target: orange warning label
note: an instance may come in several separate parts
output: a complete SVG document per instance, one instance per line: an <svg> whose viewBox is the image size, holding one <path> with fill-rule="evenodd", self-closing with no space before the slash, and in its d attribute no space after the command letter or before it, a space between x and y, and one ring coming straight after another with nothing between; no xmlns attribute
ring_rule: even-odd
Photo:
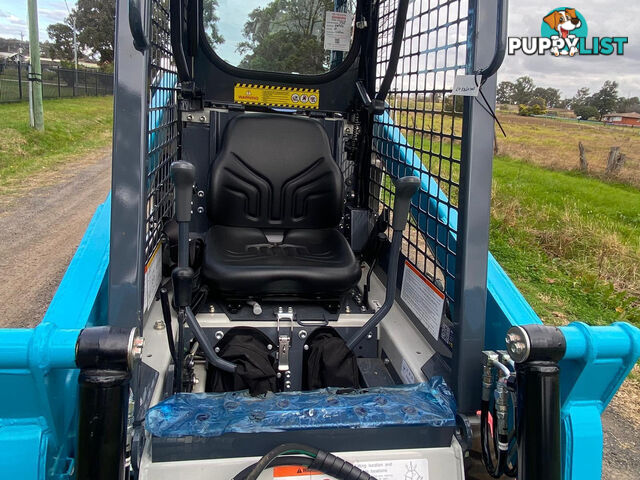
<svg viewBox="0 0 640 480"><path fill-rule="evenodd" d="M318 471L308 469L308 468L300 466L276 466L273 471L273 478L281 480L305 480L309 479L314 480L323 480L332 478Z"/></svg>

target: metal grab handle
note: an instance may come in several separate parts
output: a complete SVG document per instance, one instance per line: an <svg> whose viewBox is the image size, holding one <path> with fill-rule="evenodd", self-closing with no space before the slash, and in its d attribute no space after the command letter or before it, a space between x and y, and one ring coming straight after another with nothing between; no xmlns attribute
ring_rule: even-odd
<svg viewBox="0 0 640 480"><path fill-rule="evenodd" d="M143 53L149 46L149 43L144 31L142 19L142 14L140 9L139 0L128 0L129 18L129 25L133 40L133 44L135 49Z"/></svg>
<svg viewBox="0 0 640 480"><path fill-rule="evenodd" d="M498 0L496 17L497 21L496 28L496 41L493 59L487 67L473 73L482 75L482 81L484 81L496 73L502 64L506 53L508 40L508 0Z"/></svg>

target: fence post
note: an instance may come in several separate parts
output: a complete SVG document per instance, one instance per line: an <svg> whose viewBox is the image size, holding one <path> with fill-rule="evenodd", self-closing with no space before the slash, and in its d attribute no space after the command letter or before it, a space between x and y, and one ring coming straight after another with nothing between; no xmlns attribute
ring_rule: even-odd
<svg viewBox="0 0 640 480"><path fill-rule="evenodd" d="M87 71L85 68L84 72L84 76L85 90L85 96L88 96L88 88L87 75Z"/></svg>
<svg viewBox="0 0 640 480"><path fill-rule="evenodd" d="M78 76L77 75L77 70L78 69L74 68L73 73L74 73L73 78L73 83L72 81L73 86L72 95L74 98L76 95L76 88Z"/></svg>
<svg viewBox="0 0 640 480"><path fill-rule="evenodd" d="M58 64L57 69L57 80L58 94L58 98L61 98L61 91L60 72L60 67Z"/></svg>
<svg viewBox="0 0 640 480"><path fill-rule="evenodd" d="M98 96L98 74L96 73L94 73L95 81L95 96Z"/></svg>
<svg viewBox="0 0 640 480"><path fill-rule="evenodd" d="M21 65L22 65L20 59L18 62L18 75L19 95L19 99L22 100L23 96L22 88L22 84Z"/></svg>

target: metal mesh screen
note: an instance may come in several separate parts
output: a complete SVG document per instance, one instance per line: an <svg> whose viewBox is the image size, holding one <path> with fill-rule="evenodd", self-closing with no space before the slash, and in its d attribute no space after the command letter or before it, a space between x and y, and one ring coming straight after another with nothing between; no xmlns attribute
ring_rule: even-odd
<svg viewBox="0 0 640 480"><path fill-rule="evenodd" d="M386 100L390 106L387 113L377 117L374 127L372 167L370 171L370 208L380 213L393 206L393 178L405 175L416 175L422 180L418 202L414 197L409 224L404 232L403 253L412 264L434 282L452 302L455 282L455 253L462 127L462 100L451 95L454 77L457 72L464 73L467 61L468 5L467 0L414 0L409 7L402 48L396 75ZM397 0L383 0L380 5L377 59L377 85L381 83L389 61L396 14Z"/></svg>
<svg viewBox="0 0 640 480"><path fill-rule="evenodd" d="M169 0L151 0L151 19L149 71L148 146L147 169L146 179L147 185L146 210L147 215L146 226L146 244L145 253L147 262L154 252L160 239L163 220L172 215L173 201L173 188L170 179L170 165L178 156L178 133L177 91L176 87L177 77L176 70L172 57L170 35Z"/></svg>

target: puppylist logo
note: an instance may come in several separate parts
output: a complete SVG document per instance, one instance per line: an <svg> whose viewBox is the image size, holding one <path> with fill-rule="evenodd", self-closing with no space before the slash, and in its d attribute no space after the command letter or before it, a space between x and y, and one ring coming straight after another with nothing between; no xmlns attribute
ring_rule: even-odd
<svg viewBox="0 0 640 480"><path fill-rule="evenodd" d="M520 51L527 55L543 55L549 53L557 57L564 56L572 57L576 55L624 55L624 47L628 42L628 37L587 37L588 30L587 23L583 15L574 8L561 7L553 10L542 18L541 33L540 37L509 37L508 48L508 54L513 55Z"/></svg>

